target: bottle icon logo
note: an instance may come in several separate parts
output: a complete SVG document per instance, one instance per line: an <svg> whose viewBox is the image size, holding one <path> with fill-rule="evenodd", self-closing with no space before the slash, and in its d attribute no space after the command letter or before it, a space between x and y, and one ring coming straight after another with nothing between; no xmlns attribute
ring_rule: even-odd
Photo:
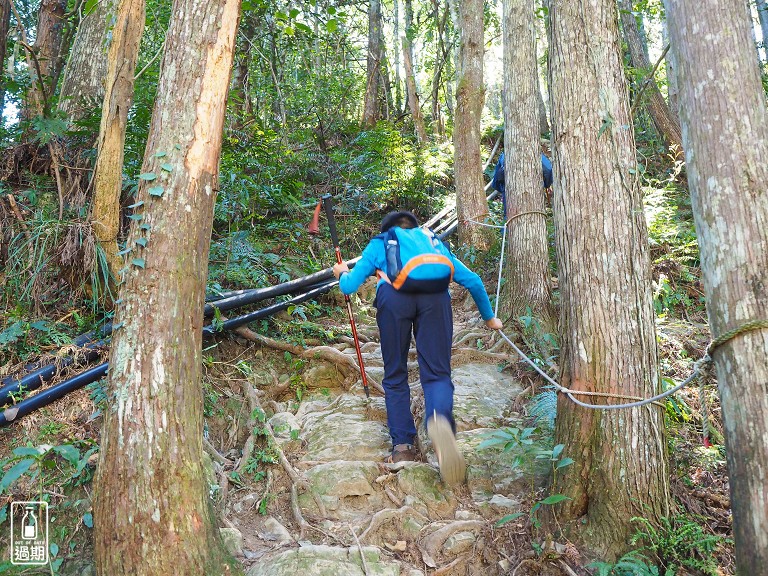
<svg viewBox="0 0 768 576"><path fill-rule="evenodd" d="M26 501L22 502L14 501L11 505L10 517L11 539L11 565L40 566L47 564L49 560L49 542L48 538L49 520L48 503L44 501Z"/></svg>
<svg viewBox="0 0 768 576"><path fill-rule="evenodd" d="M35 540L37 537L38 528L37 519L34 512L34 507L31 506L27 506L22 520L22 539L27 540Z"/></svg>

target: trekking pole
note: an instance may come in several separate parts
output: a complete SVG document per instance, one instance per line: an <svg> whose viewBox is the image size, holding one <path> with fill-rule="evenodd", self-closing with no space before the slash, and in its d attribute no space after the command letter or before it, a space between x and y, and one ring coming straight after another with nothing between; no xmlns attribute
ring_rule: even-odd
<svg viewBox="0 0 768 576"><path fill-rule="evenodd" d="M350 298L348 294L344 295L350 322L357 357L360 369L363 386L367 398L370 398L370 394L366 375L359 341ZM340 250L339 242L333 210L333 202L331 194L325 194L322 198L328 221L332 242L334 246L337 263L341 264L343 262Z"/></svg>

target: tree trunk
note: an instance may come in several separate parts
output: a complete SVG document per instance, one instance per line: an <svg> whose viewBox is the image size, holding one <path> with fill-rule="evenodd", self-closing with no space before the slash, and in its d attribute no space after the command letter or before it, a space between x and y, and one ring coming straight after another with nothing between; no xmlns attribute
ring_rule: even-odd
<svg viewBox="0 0 768 576"><path fill-rule="evenodd" d="M534 19L537 39L536 44L537 72L536 78L539 103L539 112L540 136L550 134L549 112L546 105L548 101L548 86L541 81L546 78L546 70L544 70L544 76L542 76L537 63L546 55L548 50L547 45L546 28L548 19L537 18ZM536 9L544 8L545 1L543 0L535 2Z"/></svg>
<svg viewBox="0 0 768 576"><path fill-rule="evenodd" d="M550 133L550 127L548 119L547 112L543 96L541 90L541 83L537 66L535 79L536 85L536 95L538 103L538 112L539 136L545 135Z"/></svg>
<svg viewBox="0 0 768 576"><path fill-rule="evenodd" d="M389 70L389 64L386 52L386 45L382 27L379 45L381 48L381 56L380 77L383 96L381 99L381 105L383 109L382 118L389 119L393 109L392 86Z"/></svg>
<svg viewBox="0 0 768 576"><path fill-rule="evenodd" d="M667 83L667 97L670 113L676 122L680 125L679 110L679 88L678 90L676 55L677 51L674 46L670 46L665 59ZM669 38L667 21L666 16L662 23L662 43L665 47L669 42Z"/></svg>
<svg viewBox="0 0 768 576"><path fill-rule="evenodd" d="M553 332L555 327L549 282L548 232L546 222L539 140L539 106L538 73L535 49L535 31L533 7L529 0L503 0L503 31L505 187L506 213L509 220L507 226L508 241L505 292L505 317L517 318L525 313L528 306L541 323L545 333Z"/></svg>
<svg viewBox="0 0 768 576"><path fill-rule="evenodd" d="M98 153L94 177L94 193L91 216L95 240L102 246L112 279L116 279L122 264L118 254L119 250L117 240L120 229L120 199L121 195L125 137L129 110L133 101L134 77L145 19L145 0L120 0L108 55L108 69L100 129Z"/></svg>
<svg viewBox="0 0 768 576"><path fill-rule="evenodd" d="M98 574L113 576L159 576L185 574L228 575L242 572L237 563L225 553L214 520L202 463L202 409L201 376L202 312L227 90L231 71L240 0L174 0L142 172L155 175L140 179L135 212L128 241L131 248L121 292L122 302L116 312L110 363L109 408L104 411L101 452L95 488L95 561Z"/></svg>
<svg viewBox="0 0 768 576"><path fill-rule="evenodd" d="M764 184L768 181L768 114L760 74L752 52L750 40L751 21L741 0L694 2L690 0L665 1L672 44L678 48L681 112L688 178L699 245L709 321L714 338L753 320L768 320L768 193ZM768 350L768 328L744 333L717 348L713 354L717 371L724 423L736 552L736 574L763 574L768 564Z"/></svg>
<svg viewBox="0 0 768 576"><path fill-rule="evenodd" d="M371 0L369 10L369 35L367 59L367 81L362 122L363 128L368 129L373 128L379 119L379 107L378 103L379 89L379 68L381 64L381 33L382 21L380 0Z"/></svg>
<svg viewBox="0 0 768 576"><path fill-rule="evenodd" d="M768 3L764 0L756 0L755 2L762 34L762 40L766 61L768 61Z"/></svg>
<svg viewBox="0 0 768 576"><path fill-rule="evenodd" d="M399 0L393 0L393 13L394 29L393 34L394 40L392 50L394 60L395 76L395 104L398 116L403 111L402 92L400 69L400 48L398 44L400 37Z"/></svg>
<svg viewBox="0 0 768 576"><path fill-rule="evenodd" d="M427 141L427 136L423 116L421 112L420 103L416 88L411 56L412 52L410 43L405 35L402 39L403 56L407 93L407 98L413 119L416 135L419 143L423 143Z"/></svg>
<svg viewBox="0 0 768 576"><path fill-rule="evenodd" d="M434 134L439 135L444 134L445 128L444 121L441 112L439 97L440 89L442 82L443 74L448 55L445 45L445 33L449 9L447 4L441 17L440 12L440 6L438 0L433 0L433 5L435 24L435 34L437 42L434 71L432 85L432 107L433 129Z"/></svg>
<svg viewBox="0 0 768 576"><path fill-rule="evenodd" d="M460 48L459 80L456 95L457 100L454 133L454 167L459 237L460 244L473 247L477 250L486 250L491 245L492 229L480 226L475 222L482 221L488 213L488 207L484 192L480 148L481 115L484 99L483 70L483 0L464 0L459 4Z"/></svg>
<svg viewBox="0 0 768 576"><path fill-rule="evenodd" d="M33 56L33 65L30 71L30 78L31 86L27 96L27 105L24 111L24 117L29 118L39 113L48 114L50 102L58 80L60 70L57 65L61 60L62 42L65 24L66 0L42 0L39 10L37 27L35 35L35 42L32 48Z"/></svg>
<svg viewBox="0 0 768 576"><path fill-rule="evenodd" d="M610 0L577 3L569 0L552 0L550 11L550 86L554 159L554 212L561 298L561 384L571 389L647 398L660 391L646 228L636 172L635 146L629 117L627 88L622 62L615 4ZM555 490L571 498L556 509L559 523L578 530L585 546L610 560L627 551L629 536L636 530L629 519L640 515L653 521L669 514L669 479L663 409L653 405L630 409L602 411L580 408L563 395L559 396L555 440L565 445L563 453L576 461L557 482ZM621 399L577 396L582 401L621 403Z"/></svg>
<svg viewBox="0 0 768 576"><path fill-rule="evenodd" d="M682 151L682 138L679 122L674 118L657 85L654 78L645 78L648 86L641 97L646 99L645 105L652 118L657 130L670 146L675 146L678 152ZM629 48L632 67L642 70L645 74L650 73L652 66L647 57L638 25L632 10L632 0L619 0L620 16L625 39Z"/></svg>
<svg viewBox="0 0 768 576"><path fill-rule="evenodd" d="M0 0L0 78L4 75L5 67L5 58L7 47L7 39L9 30L11 10L10 4L10 0ZM5 86L5 82L0 82L0 125L2 125L2 111L4 108Z"/></svg>
<svg viewBox="0 0 768 576"><path fill-rule="evenodd" d="M97 2L93 10L84 16L79 25L67 63L64 70L59 102L59 109L63 110L73 121L78 121L100 109L105 94L104 79L107 74L107 55L109 40L109 33L112 29L108 23L114 15L116 0L104 0Z"/></svg>

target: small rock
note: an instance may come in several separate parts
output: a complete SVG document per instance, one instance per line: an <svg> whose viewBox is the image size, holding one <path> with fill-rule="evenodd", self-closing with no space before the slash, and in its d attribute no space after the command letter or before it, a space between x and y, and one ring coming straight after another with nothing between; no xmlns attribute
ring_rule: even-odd
<svg viewBox="0 0 768 576"><path fill-rule="evenodd" d="M476 537L474 533L469 531L463 531L452 535L446 540L443 549L447 554L458 555L472 548L476 541Z"/></svg>
<svg viewBox="0 0 768 576"><path fill-rule="evenodd" d="M260 498L258 494L252 493L245 496L238 502L234 503L233 508L235 512L240 513L247 510L254 508Z"/></svg>
<svg viewBox="0 0 768 576"><path fill-rule="evenodd" d="M220 533L226 549L234 556L243 556L243 536L241 532L235 528L226 527L224 528L220 528Z"/></svg>
<svg viewBox="0 0 768 576"><path fill-rule="evenodd" d="M393 544L385 543L385 547L392 551L404 552L407 547L406 541L400 540Z"/></svg>
<svg viewBox="0 0 768 576"><path fill-rule="evenodd" d="M293 542L293 538L288 530L278 521L272 517L266 519L264 525L265 531L259 535L260 537L266 540L276 541L280 543L288 543Z"/></svg>
<svg viewBox="0 0 768 576"><path fill-rule="evenodd" d="M483 517L471 511L467 510L458 510L455 516L456 520L479 520Z"/></svg>

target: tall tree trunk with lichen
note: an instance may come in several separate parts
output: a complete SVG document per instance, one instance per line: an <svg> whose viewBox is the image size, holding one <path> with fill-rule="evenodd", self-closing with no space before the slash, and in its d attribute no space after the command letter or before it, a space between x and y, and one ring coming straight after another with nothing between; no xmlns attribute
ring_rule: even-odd
<svg viewBox="0 0 768 576"><path fill-rule="evenodd" d="M481 116L484 100L483 67L483 0L465 0L459 4L460 39L460 55L459 78L456 94L456 108L454 134L454 167L459 238L460 243L478 250L487 250L491 243L492 229L476 224L489 213L484 191L480 147Z"/></svg>
<svg viewBox="0 0 768 576"><path fill-rule="evenodd" d="M768 194L765 184L768 180L768 112L758 67L751 46L751 20L742 0L715 1L665 0L672 44L677 48L682 121L688 179L699 246L709 321L714 338L753 321L763 320L763 327L744 332L713 351L723 415L738 574L762 574L768 565L768 415L768 317Z"/></svg>
<svg viewBox="0 0 768 576"><path fill-rule="evenodd" d="M645 99L645 105L652 118L657 130L670 146L674 146L678 153L682 151L682 139L679 121L671 114L670 109L663 97L654 78L650 77L643 80L649 84L641 97ZM619 0L620 13L623 33L629 49L631 61L634 68L641 70L646 74L650 73L652 66L648 58L644 40L632 9L632 0Z"/></svg>
<svg viewBox="0 0 768 576"><path fill-rule="evenodd" d="M114 15L116 0L104 0L96 3L94 7L83 16L77 29L70 54L64 69L59 101L59 109L66 113L71 120L78 121L100 110L105 91L104 80L107 74L107 56L111 27L110 21Z"/></svg>
<svg viewBox="0 0 768 576"><path fill-rule="evenodd" d="M203 469L202 448L203 433L201 372L202 314L227 91L230 79L240 0L174 0L155 102L128 243L131 249L117 307L110 361L109 406L104 412L100 457L95 486L94 517L95 563L99 574L113 576L167 576L181 574L227 575L243 573L241 568L224 550L214 518Z"/></svg>
<svg viewBox="0 0 768 576"><path fill-rule="evenodd" d="M22 112L24 117L28 119L39 113L48 113L52 96L55 90L60 71L61 56L65 24L66 0L42 0L39 9L34 45L26 49L31 49L33 65L29 72L31 85L27 98L26 105Z"/></svg>
<svg viewBox="0 0 768 576"><path fill-rule="evenodd" d="M554 214L561 297L561 385L576 391L596 392L607 397L575 395L578 400L617 404L627 397L647 398L660 391L649 265L647 233L637 175L634 138L630 126L627 86L621 56L616 8L612 0L578 3L567 0L552 0L550 10L550 90L554 159ZM554 509L559 523L601 557L612 559L627 551L633 517L642 516L653 521L670 514L669 477L663 407L652 405L620 410L598 410L579 407L565 395L559 395L554 442L565 445L563 453L576 462L556 475L556 490L569 498Z"/></svg>
<svg viewBox="0 0 768 576"><path fill-rule="evenodd" d="M381 0L371 0L369 8L369 19L366 86L362 123L363 129L369 129L374 127L380 118L379 111L379 79L382 54L380 41L382 37L381 30L382 25L381 6Z"/></svg>
<svg viewBox="0 0 768 576"><path fill-rule="evenodd" d="M413 11L412 0L405 0L405 34L402 38L403 61L404 66L407 100L408 105L410 109L418 142L422 143L427 140L427 136L423 116L421 112L420 101L416 86L415 75L413 67L413 53L410 38L413 34Z"/></svg>
<svg viewBox="0 0 768 576"><path fill-rule="evenodd" d="M535 30L533 6L529 0L503 0L504 115L505 189L508 239L504 316L516 318L525 314L528 308L540 321L544 332L554 332L555 326L549 281L549 252L539 144L539 104L538 73L535 50Z"/></svg>
<svg viewBox="0 0 768 576"><path fill-rule="evenodd" d="M7 47L7 39L9 30L11 10L10 4L10 0L0 0L0 79L3 76L5 68L5 58ZM0 81L0 119L4 108L5 90L5 83Z"/></svg>
<svg viewBox="0 0 768 576"><path fill-rule="evenodd" d="M94 177L94 193L91 214L94 237L102 248L111 275L114 280L122 264L118 255L119 249L117 242L120 226L120 200L122 185L124 147L128 115L133 100L134 77L145 18L145 0L120 0L117 11L108 58L108 68L99 139L98 154Z"/></svg>

